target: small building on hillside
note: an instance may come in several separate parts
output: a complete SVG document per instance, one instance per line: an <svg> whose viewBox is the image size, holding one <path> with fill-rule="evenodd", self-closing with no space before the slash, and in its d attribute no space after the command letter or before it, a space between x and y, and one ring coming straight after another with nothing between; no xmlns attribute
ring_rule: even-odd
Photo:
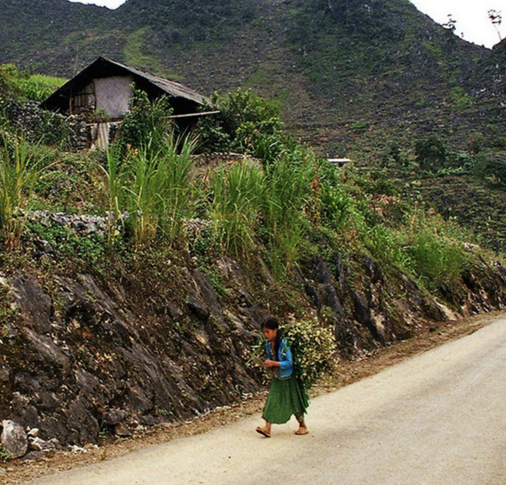
<svg viewBox="0 0 506 485"><path fill-rule="evenodd" d="M351 163L351 160L347 158L327 158L327 161L331 164L337 167L342 168L346 166Z"/></svg>
<svg viewBox="0 0 506 485"><path fill-rule="evenodd" d="M81 115L87 118L89 122L89 146L97 146L105 148L109 142L114 127L118 125L128 111L133 85L146 93L151 101L167 95L173 111L173 117L182 128L187 127L199 117L210 113L203 113L198 110L207 100L204 96L189 88L179 83L139 71L103 57L98 58L57 90L51 96L41 103L41 108L69 115ZM101 117L96 114L104 114L107 120L97 121Z"/></svg>

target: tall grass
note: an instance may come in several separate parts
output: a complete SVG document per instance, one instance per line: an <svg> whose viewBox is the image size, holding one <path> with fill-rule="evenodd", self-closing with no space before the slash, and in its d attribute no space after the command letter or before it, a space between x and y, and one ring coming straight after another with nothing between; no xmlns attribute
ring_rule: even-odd
<svg viewBox="0 0 506 485"><path fill-rule="evenodd" d="M353 210L354 201L350 194L339 185L322 184L321 197L322 215L325 221L329 222L335 230L342 230L348 221Z"/></svg>
<svg viewBox="0 0 506 485"><path fill-rule="evenodd" d="M190 136L176 138L172 135L165 143L165 149L158 156L162 158L160 166L162 192L159 197L161 203L159 207L161 215L160 222L161 229L173 239L181 234L183 221L193 216L194 211L193 190L194 185L193 174L193 163L192 156L197 146L197 139Z"/></svg>
<svg viewBox="0 0 506 485"><path fill-rule="evenodd" d="M211 181L211 188L213 195L213 201L210 209L210 213L217 236L225 249L241 254L255 245L255 238L261 210L261 203L265 190L265 177L260 167L245 160L241 163L236 163L231 166L225 166L216 173Z"/></svg>
<svg viewBox="0 0 506 485"><path fill-rule="evenodd" d="M271 261L275 264L281 264L286 268L295 262L299 257L305 237L308 220L306 212L311 195L311 184L316 172L315 161L309 153L297 150L282 155L276 162L269 165L267 169L265 196L263 200L263 223L268 236Z"/></svg>
<svg viewBox="0 0 506 485"><path fill-rule="evenodd" d="M104 171L105 179L104 187L105 197L105 210L107 214L107 223L106 236L108 244L112 244L120 233L120 226L123 226L124 220L123 214L125 209L126 191L128 180L129 165L127 160L122 162L121 149L116 146L109 146L107 152L106 167L99 166Z"/></svg>
<svg viewBox="0 0 506 485"><path fill-rule="evenodd" d="M407 251L412 261L413 269L417 275L424 280L429 287L434 287L438 282L453 283L461 276L467 262L468 257L461 242L445 234L447 227L432 221L421 220L413 229L410 242Z"/></svg>
<svg viewBox="0 0 506 485"><path fill-rule="evenodd" d="M367 236L370 230L371 209L369 197L356 183L357 176L349 167L345 170L339 169L322 160L318 167L320 180L319 200L321 212L321 222L328 230L333 231L344 244L361 244Z"/></svg>
<svg viewBox="0 0 506 485"><path fill-rule="evenodd" d="M155 238L158 232L162 231L171 238L177 237L180 232L182 220L191 216L192 200L192 155L197 142L189 137L181 138L170 136L164 140L162 148L154 153L151 145L124 152L124 148L120 145L110 148L107 154L107 165L104 169L105 175L106 209L110 219L108 237L110 241L114 238L118 225L125 223L125 227L130 229L137 245L148 244ZM122 216L128 211L127 222Z"/></svg>
<svg viewBox="0 0 506 485"><path fill-rule="evenodd" d="M365 239L365 243L374 257L383 261L387 261L402 271L411 274L412 272L412 259L409 253L405 251L406 246L406 242L408 235L402 231L397 231L380 223L368 229Z"/></svg>
<svg viewBox="0 0 506 485"><path fill-rule="evenodd" d="M0 230L7 248L12 249L18 244L23 231L25 222L33 197L33 187L41 173L42 168L47 167L51 152L40 152L24 139L9 138L5 134L0 141L0 182Z"/></svg>
<svg viewBox="0 0 506 485"><path fill-rule="evenodd" d="M161 181L161 176L159 168L161 158L149 154L146 148L138 150L132 160L132 175L129 186L127 189L127 207L129 214L128 225L132 231L136 245L143 245L152 241L156 234L160 216L159 209L162 188Z"/></svg>
<svg viewBox="0 0 506 485"><path fill-rule="evenodd" d="M434 216L428 217L423 210L414 210L411 216L411 224L397 228L388 227L381 223L375 225L369 228L364 239L365 244L374 257L394 266L419 281L425 286L432 289L439 283L454 283L461 275L468 261L468 257L462 243L462 238L454 238L450 224Z"/></svg>

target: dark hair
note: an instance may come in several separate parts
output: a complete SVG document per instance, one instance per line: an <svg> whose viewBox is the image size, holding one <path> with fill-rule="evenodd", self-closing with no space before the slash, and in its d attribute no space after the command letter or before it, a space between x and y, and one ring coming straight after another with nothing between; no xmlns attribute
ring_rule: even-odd
<svg viewBox="0 0 506 485"><path fill-rule="evenodd" d="M279 327L279 322L276 318L271 316L265 319L262 324L262 329L277 330L276 336L274 344L274 353L273 358L277 361L279 360L278 355L281 342L282 338L282 331Z"/></svg>

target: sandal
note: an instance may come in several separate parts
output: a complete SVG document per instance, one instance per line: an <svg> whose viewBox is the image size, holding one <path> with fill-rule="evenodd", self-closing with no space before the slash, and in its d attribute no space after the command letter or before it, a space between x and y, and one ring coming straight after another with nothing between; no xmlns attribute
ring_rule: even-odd
<svg viewBox="0 0 506 485"><path fill-rule="evenodd" d="M301 436L303 435L307 435L309 432L307 428L305 427L299 427L299 429L294 432L296 436L297 435Z"/></svg>
<svg viewBox="0 0 506 485"><path fill-rule="evenodd" d="M257 432L267 438L269 438L271 437L270 433L265 430L264 428L258 427L256 429Z"/></svg>

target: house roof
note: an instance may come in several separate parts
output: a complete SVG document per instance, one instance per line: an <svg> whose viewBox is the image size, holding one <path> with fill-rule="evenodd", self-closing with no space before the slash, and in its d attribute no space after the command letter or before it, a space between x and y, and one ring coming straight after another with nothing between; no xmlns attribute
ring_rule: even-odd
<svg viewBox="0 0 506 485"><path fill-rule="evenodd" d="M179 83L172 81L140 71L103 57L99 57L56 91L51 96L41 103L41 108L52 109L57 109L68 105L68 101L72 94L80 91L94 79L115 76L120 76L131 75L139 88L151 93L159 96L165 94L174 98L179 98L201 105L208 101L204 96L189 88Z"/></svg>

